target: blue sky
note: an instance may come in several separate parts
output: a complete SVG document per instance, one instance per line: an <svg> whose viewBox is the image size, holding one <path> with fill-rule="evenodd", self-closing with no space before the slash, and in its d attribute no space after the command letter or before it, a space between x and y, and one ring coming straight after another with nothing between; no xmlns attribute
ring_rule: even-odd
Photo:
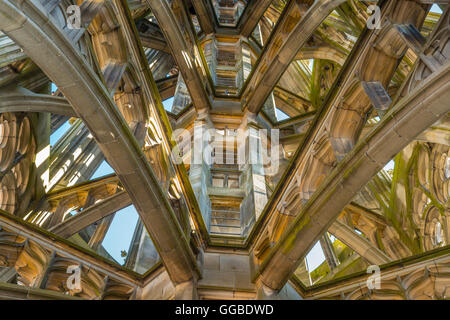
<svg viewBox="0 0 450 320"><path fill-rule="evenodd" d="M50 140L50 146L54 146L59 139L68 131L71 126L67 120L65 123L52 134L51 133Z"/></svg>
<svg viewBox="0 0 450 320"><path fill-rule="evenodd" d="M383 170L387 171L389 170L393 170L395 165L395 163L392 159L391 161L389 161L383 169Z"/></svg>
<svg viewBox="0 0 450 320"><path fill-rule="evenodd" d="M442 11L438 5L437 4L433 4L430 11L438 13L442 13Z"/></svg>
<svg viewBox="0 0 450 320"><path fill-rule="evenodd" d="M114 259L122 265L126 260L121 256L121 251L124 250L128 252L129 247L139 216L133 205L131 205L121 210L117 211L102 243L103 246ZM114 171L106 161L103 161L94 173L90 179L94 179L113 173Z"/></svg>
<svg viewBox="0 0 450 320"><path fill-rule="evenodd" d="M163 101L163 105L165 110L171 112L174 99L172 96L171 98L169 98Z"/></svg>
<svg viewBox="0 0 450 320"><path fill-rule="evenodd" d="M108 231L102 243L103 246L114 259L121 264L125 263L125 259L121 255L121 251L124 250L128 252L131 240L134 233L135 228L139 218L138 214L133 205L132 205L118 211L115 215Z"/></svg>
<svg viewBox="0 0 450 320"><path fill-rule="evenodd" d="M307 265L309 272L311 272L319 266L325 261L325 257L319 240L314 246L307 255L306 258ZM331 242L334 242L336 239L333 235L329 235Z"/></svg>
<svg viewBox="0 0 450 320"><path fill-rule="evenodd" d="M289 117L289 116L282 111L280 109L276 108L276 112L277 118L278 121L282 121L290 118Z"/></svg>
<svg viewBox="0 0 450 320"><path fill-rule="evenodd" d="M307 255L306 257L307 265L309 272L311 272L319 266L325 259L320 243L321 242L317 242Z"/></svg>
<svg viewBox="0 0 450 320"><path fill-rule="evenodd" d="M94 173L91 178L91 180L107 175L113 173L114 171L108 163L108 162L104 160L97 169Z"/></svg>
<svg viewBox="0 0 450 320"><path fill-rule="evenodd" d="M128 252L129 246L137 223L139 218L138 214L133 205L131 205L121 210L117 211L102 243L103 246L114 259L122 265L126 260L121 256L121 251L124 250ZM113 173L114 171L106 161L103 161L94 173L90 179L94 179Z"/></svg>
<svg viewBox="0 0 450 320"><path fill-rule="evenodd" d="M108 231L102 243L103 246L114 259L122 265L126 260L121 256L121 251L124 250L128 252L129 248L139 217L137 212L133 205L131 205L121 210L117 211ZM95 179L114 172L110 165L104 160L99 167L94 173L91 179Z"/></svg>

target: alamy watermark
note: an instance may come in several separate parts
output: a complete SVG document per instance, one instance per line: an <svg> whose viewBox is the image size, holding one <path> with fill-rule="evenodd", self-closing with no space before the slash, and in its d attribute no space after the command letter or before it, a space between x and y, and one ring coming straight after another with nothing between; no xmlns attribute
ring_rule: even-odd
<svg viewBox="0 0 450 320"><path fill-rule="evenodd" d="M368 267L366 272L369 274L373 274L366 279L366 284L369 290L380 289L381 287L381 274L380 269L378 265L372 265Z"/></svg>
<svg viewBox="0 0 450 320"><path fill-rule="evenodd" d="M375 5L369 5L367 9L367 13L370 15L368 19L366 24L368 29L381 29L381 10L379 6Z"/></svg>
<svg viewBox="0 0 450 320"><path fill-rule="evenodd" d="M66 273L71 274L66 281L66 285L68 289L75 292L79 292L82 290L81 285L81 266L79 265L69 265L67 269Z"/></svg>
<svg viewBox="0 0 450 320"><path fill-rule="evenodd" d="M80 29L81 27L81 11L79 6L77 5L71 5L67 7L66 12L68 14L67 19L67 25L68 29Z"/></svg>

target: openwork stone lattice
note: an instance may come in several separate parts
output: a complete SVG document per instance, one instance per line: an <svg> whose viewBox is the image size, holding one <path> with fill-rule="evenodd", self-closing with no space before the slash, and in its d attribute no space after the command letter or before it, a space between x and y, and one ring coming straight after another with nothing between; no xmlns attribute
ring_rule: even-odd
<svg viewBox="0 0 450 320"><path fill-rule="evenodd" d="M379 1L339 0L106 0L0 0L0 298L101 299L449 299L450 213L450 87L449 3L414 0ZM116 238L131 238L117 257L106 243L125 209L136 213L136 222L132 227L123 224ZM311 271L310 251L317 243L325 259ZM112 168L108 174L93 178L107 163ZM366 270L380 270L375 276Z"/></svg>

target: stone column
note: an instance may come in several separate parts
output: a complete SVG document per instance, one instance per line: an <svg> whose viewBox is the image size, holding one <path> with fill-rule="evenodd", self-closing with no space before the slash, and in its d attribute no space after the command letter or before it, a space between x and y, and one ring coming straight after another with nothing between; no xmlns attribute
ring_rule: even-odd
<svg viewBox="0 0 450 320"><path fill-rule="evenodd" d="M336 256L333 245L327 233L326 233L321 237L320 242L323 251L328 265L329 265L330 269L331 270L335 269L339 264L339 261Z"/></svg>
<svg viewBox="0 0 450 320"><path fill-rule="evenodd" d="M208 193L208 185L210 185L210 166L211 152L209 149L209 132L208 134L209 125L206 120L199 117L194 124L194 135L191 155L191 162L189 174L190 181L198 202L203 218L207 228L209 231L210 224L211 204Z"/></svg>
<svg viewBox="0 0 450 320"><path fill-rule="evenodd" d="M192 102L187 87L181 74L178 77L178 81L176 87L173 104L171 112L175 114L177 114L180 112L188 105Z"/></svg>
<svg viewBox="0 0 450 320"><path fill-rule="evenodd" d="M175 285L175 295L174 300L197 300L199 299L197 289L197 281L195 280L194 280L186 282Z"/></svg>
<svg viewBox="0 0 450 320"><path fill-rule="evenodd" d="M267 193L262 151L263 145L261 141L260 130L253 115L248 115L245 124L239 129L238 146L238 160L243 179L242 185L246 193L241 205L241 224L244 236L247 233L253 224L258 218L267 203Z"/></svg>
<svg viewBox="0 0 450 320"><path fill-rule="evenodd" d="M126 267L132 269L136 272L143 274L149 269L160 259L157 251L151 239L148 235L144 228L143 224L140 220L136 227L130 247L128 251L128 254L126 262Z"/></svg>
<svg viewBox="0 0 450 320"><path fill-rule="evenodd" d="M283 288L279 291L274 290L266 286L262 283L257 283L257 289L256 300L303 300L303 299L288 282Z"/></svg>
<svg viewBox="0 0 450 320"><path fill-rule="evenodd" d="M105 158L103 154L90 133L88 129L81 121L77 121L62 138L52 149L52 153L50 159L50 181L47 190L56 186L61 187L70 186L88 180Z"/></svg>

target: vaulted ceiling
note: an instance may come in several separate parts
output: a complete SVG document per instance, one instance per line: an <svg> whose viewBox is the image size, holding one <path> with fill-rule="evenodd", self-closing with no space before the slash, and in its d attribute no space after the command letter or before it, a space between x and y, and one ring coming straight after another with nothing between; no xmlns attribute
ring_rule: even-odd
<svg viewBox="0 0 450 320"><path fill-rule="evenodd" d="M0 297L12 298L8 285L15 286L17 294L64 298L107 299L186 298L186 283L193 283L199 292L187 297L218 298L217 291L236 292L235 298L273 298L291 288L302 298L362 299L392 296L404 298L448 298L450 247L450 87L449 1L267 0L0 0ZM239 166L217 166L191 162L199 151L192 148L196 138L182 136L205 128L233 138L243 128L253 134L264 129L272 136L261 145L273 149L279 160L276 172L247 163ZM233 284L220 286L210 265L216 255L245 264ZM381 290L355 290L365 279L368 266L379 265L386 271ZM81 265L84 288L77 292L60 284L70 265ZM313 268L310 263L317 258L317 249L323 257ZM98 175L100 168L111 168Z"/></svg>

